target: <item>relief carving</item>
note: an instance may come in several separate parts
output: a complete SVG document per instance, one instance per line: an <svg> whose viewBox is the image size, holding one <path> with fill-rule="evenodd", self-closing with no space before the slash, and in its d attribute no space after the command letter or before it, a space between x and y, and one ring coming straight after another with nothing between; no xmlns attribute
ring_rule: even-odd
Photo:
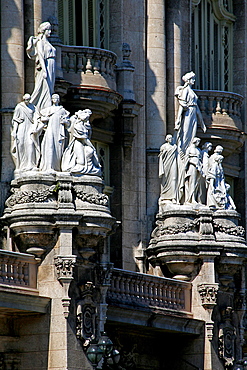
<svg viewBox="0 0 247 370"><path fill-rule="evenodd" d="M35 203L50 202L55 200L54 196L56 189L56 185L51 185L48 189L44 190L38 190L22 191L14 189L10 189L13 193L6 201L6 206L8 207L12 207L17 204L31 203Z"/></svg>
<svg viewBox="0 0 247 370"><path fill-rule="evenodd" d="M102 205L104 206L108 205L108 196L104 194L96 193L88 193L83 190L82 187L79 186L75 186L74 189L76 193L76 197L83 201L85 201L93 204Z"/></svg>
<svg viewBox="0 0 247 370"><path fill-rule="evenodd" d="M227 369L232 366L233 366L235 358L235 350L236 330L234 326L233 326L231 322L232 320L231 315L232 317L232 309L231 307L227 307L222 313L222 318L223 322L224 323L220 324L219 331L219 357L223 360L225 368Z"/></svg>
<svg viewBox="0 0 247 370"><path fill-rule="evenodd" d="M200 295L202 303L202 305L205 309L209 308L213 308L217 303L218 284L217 283L213 284L202 284L198 285L198 291Z"/></svg>
<svg viewBox="0 0 247 370"><path fill-rule="evenodd" d="M245 236L245 229L241 226L236 226L224 225L221 223L215 220L214 219L213 224L215 231L221 232L227 234L243 237Z"/></svg>

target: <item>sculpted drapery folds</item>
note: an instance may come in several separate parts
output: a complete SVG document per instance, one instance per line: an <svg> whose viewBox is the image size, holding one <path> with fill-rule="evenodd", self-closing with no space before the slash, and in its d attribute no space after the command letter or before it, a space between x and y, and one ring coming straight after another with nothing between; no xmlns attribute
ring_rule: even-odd
<svg viewBox="0 0 247 370"><path fill-rule="evenodd" d="M29 102L31 98L29 94L25 94L23 97L23 101L16 106L13 117L12 122L12 130L11 134L12 140L11 151L12 157L16 167L16 172L29 171L37 169L38 162L40 154L39 141L39 133L37 121L37 114L36 109L34 105Z"/></svg>
<svg viewBox="0 0 247 370"><path fill-rule="evenodd" d="M80 174L101 175L101 167L97 156L96 151L90 140L91 136L91 126L89 121L90 115L93 113L88 109L84 109L86 110L76 112L74 116L71 117L71 125L70 132L71 140L69 144L64 153L62 161L62 171L69 172L73 174Z"/></svg>
<svg viewBox="0 0 247 370"><path fill-rule="evenodd" d="M39 110L43 109L51 105L51 97L54 91L55 77L55 67L56 49L52 46L48 40L48 37L50 37L51 31L51 25L48 21L40 24L38 31L38 37L31 36L28 41L27 49L26 49L28 57L35 60L35 64L36 68L35 73L35 85L34 90L31 96L31 101L36 107Z"/></svg>
<svg viewBox="0 0 247 370"><path fill-rule="evenodd" d="M62 105L59 105L60 99L58 94L52 94L52 106L41 110L41 115L40 119L43 123L45 129L45 133L42 141L41 148L41 155L40 170L51 173L57 171L61 171L61 161L64 150L65 145L66 133L66 128L68 128L70 124L69 115L70 113L64 109Z"/></svg>
<svg viewBox="0 0 247 370"><path fill-rule="evenodd" d="M168 134L166 137L166 143L163 144L160 149L159 160L159 176L161 179L161 193L160 198L163 200L167 200L171 201L176 204L177 200L177 146L173 142L173 136Z"/></svg>
<svg viewBox="0 0 247 370"><path fill-rule="evenodd" d="M190 146L187 148L186 153L185 162L186 160L185 175L185 203L198 203L199 197L199 187L200 181L202 174L202 164L201 151L198 147L200 140L199 138L195 137L192 142Z"/></svg>
<svg viewBox="0 0 247 370"><path fill-rule="evenodd" d="M195 82L195 75L193 72L189 72L182 77L182 80L185 82L183 86L179 86L176 90L175 95L177 97L179 104L179 108L177 118L175 125L175 133L176 141L178 148L178 152L182 151L184 154L196 135L197 127L198 123L200 124L203 131L206 132L206 127L203 120L200 110L197 103L198 98L192 88Z"/></svg>
<svg viewBox="0 0 247 370"><path fill-rule="evenodd" d="M180 169L178 175L178 195L179 201L182 201L184 194L185 168L184 157L186 153L187 148L189 147L196 135L198 122L205 133L206 127L203 120L200 110L197 103L198 98L192 88L195 82L195 74L191 72L185 74L182 78L184 85L177 87L175 94L179 104L179 107L177 117L175 124L175 135L174 133L175 142L177 146L179 155L178 158L178 168Z"/></svg>

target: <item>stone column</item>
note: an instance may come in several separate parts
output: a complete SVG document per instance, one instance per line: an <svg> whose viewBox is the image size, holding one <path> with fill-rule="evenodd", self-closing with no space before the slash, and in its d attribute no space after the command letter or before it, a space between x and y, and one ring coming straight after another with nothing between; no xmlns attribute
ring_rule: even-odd
<svg viewBox="0 0 247 370"><path fill-rule="evenodd" d="M13 108L20 99L24 92L24 33L23 4L23 0L18 0L14 2L2 2L1 7L1 90L2 108Z"/></svg>
<svg viewBox="0 0 247 370"><path fill-rule="evenodd" d="M190 70L190 10L191 8L189 0L168 0L167 4L166 27L167 36L166 40L167 50L166 48L167 62L167 106L168 130L173 132L176 112L178 107L174 106L175 102L174 94L177 86L181 85L181 76Z"/></svg>

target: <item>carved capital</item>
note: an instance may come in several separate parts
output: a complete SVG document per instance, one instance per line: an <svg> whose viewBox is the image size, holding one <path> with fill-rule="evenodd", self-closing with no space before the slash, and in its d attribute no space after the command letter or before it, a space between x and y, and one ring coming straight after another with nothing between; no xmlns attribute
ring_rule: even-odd
<svg viewBox="0 0 247 370"><path fill-rule="evenodd" d="M205 309L211 309L217 304L217 300L218 284L216 283L206 284L208 283L203 283L198 285L198 291L200 295L201 299L202 305Z"/></svg>

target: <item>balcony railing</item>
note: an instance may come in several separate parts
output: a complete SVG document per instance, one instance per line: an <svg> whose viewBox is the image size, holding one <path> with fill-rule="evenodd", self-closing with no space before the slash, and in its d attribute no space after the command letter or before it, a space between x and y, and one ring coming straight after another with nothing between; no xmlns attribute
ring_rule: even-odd
<svg viewBox="0 0 247 370"><path fill-rule="evenodd" d="M70 46L62 45L61 54L61 67L63 71L63 75L64 79L74 85L99 86L105 88L109 88L115 91L116 89L116 80L114 72L117 57L116 54L108 50L91 47L75 46Z"/></svg>
<svg viewBox="0 0 247 370"><path fill-rule="evenodd" d="M240 111L243 100L242 96L238 94L230 92L209 90L194 90L198 96L200 109L205 120L209 125L236 130L242 131L241 111Z"/></svg>
<svg viewBox="0 0 247 370"><path fill-rule="evenodd" d="M159 309L166 309L179 311L183 311L189 313L191 312L191 290L192 288L191 283L184 282L166 278L160 277L118 269L114 269L111 284L111 286L108 291L108 302L111 304L118 303L116 304L127 305L137 307L137 306L145 308L155 307Z"/></svg>
<svg viewBox="0 0 247 370"><path fill-rule="evenodd" d="M36 290L37 284L37 263L34 256L10 251L0 250L0 287L18 288L22 288Z"/></svg>

